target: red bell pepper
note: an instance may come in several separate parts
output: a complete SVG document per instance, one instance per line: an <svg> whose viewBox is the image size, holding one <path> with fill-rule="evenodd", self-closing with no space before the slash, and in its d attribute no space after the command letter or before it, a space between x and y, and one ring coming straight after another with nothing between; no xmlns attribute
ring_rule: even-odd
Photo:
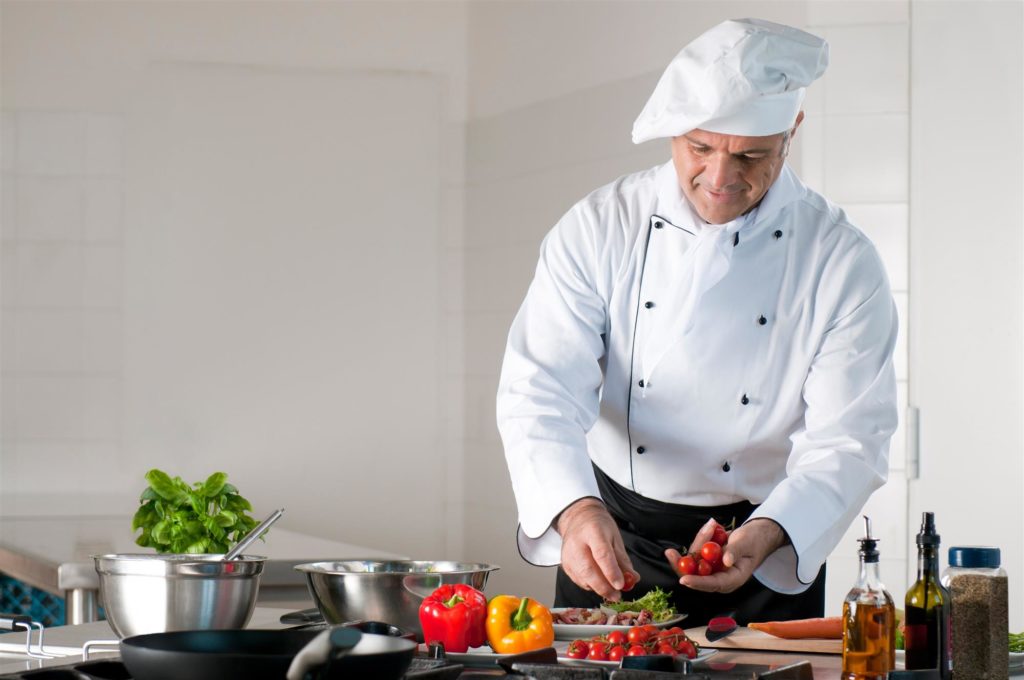
<svg viewBox="0 0 1024 680"><path fill-rule="evenodd" d="M487 600L484 594L471 586L459 584L441 586L423 600L419 610L419 618L425 643L441 642L447 652L464 653L471 647L481 647L486 641Z"/></svg>

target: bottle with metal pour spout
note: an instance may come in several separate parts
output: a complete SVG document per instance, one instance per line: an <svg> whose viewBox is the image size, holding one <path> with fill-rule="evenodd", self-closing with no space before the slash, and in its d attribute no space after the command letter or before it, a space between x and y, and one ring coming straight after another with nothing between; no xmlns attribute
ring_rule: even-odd
<svg viewBox="0 0 1024 680"><path fill-rule="evenodd" d="M884 680L889 672L895 669L895 635L896 625L894 600L880 581L878 539L871 536L871 521L865 516L865 536L860 540L860 566L858 580L845 599L843 606L843 631L842 680Z"/></svg>

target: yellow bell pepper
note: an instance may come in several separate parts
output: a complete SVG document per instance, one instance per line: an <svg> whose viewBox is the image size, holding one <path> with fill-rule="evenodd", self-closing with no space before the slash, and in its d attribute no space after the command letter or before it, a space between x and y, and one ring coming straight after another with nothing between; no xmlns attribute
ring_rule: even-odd
<svg viewBox="0 0 1024 680"><path fill-rule="evenodd" d="M507 595L500 595L491 599L488 605L488 618L486 622L486 630L488 642L495 652L505 654L519 653L551 646L554 640L554 633L552 615L546 607L535 600Z"/></svg>

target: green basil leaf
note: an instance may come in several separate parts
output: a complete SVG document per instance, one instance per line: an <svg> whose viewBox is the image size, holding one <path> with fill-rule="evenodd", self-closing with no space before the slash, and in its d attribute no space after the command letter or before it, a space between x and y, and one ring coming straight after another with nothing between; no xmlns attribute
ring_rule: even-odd
<svg viewBox="0 0 1024 680"><path fill-rule="evenodd" d="M177 500L181 497L181 490L175 482L165 471L154 469L145 473L145 480L149 482L154 491L164 500L173 502Z"/></svg>
<svg viewBox="0 0 1024 680"><path fill-rule="evenodd" d="M148 526L155 515L155 512L151 506L147 505L143 505L138 509L133 518L131 528L133 532L138 529Z"/></svg>
<svg viewBox="0 0 1024 680"><path fill-rule="evenodd" d="M202 495L208 498L212 498L220 494L226 483L227 475L223 472L215 472L206 479L202 486Z"/></svg>
<svg viewBox="0 0 1024 680"><path fill-rule="evenodd" d="M238 494L238 490L233 484L229 483L225 483L222 488L221 492L225 494Z"/></svg>
<svg viewBox="0 0 1024 680"><path fill-rule="evenodd" d="M197 496L191 496L189 499L189 504L195 514L200 516L206 514L206 508L207 504L204 498Z"/></svg>
<svg viewBox="0 0 1024 680"><path fill-rule="evenodd" d="M201 554L205 552L208 544L208 539L202 538L187 545L183 552L189 554Z"/></svg>
<svg viewBox="0 0 1024 680"><path fill-rule="evenodd" d="M166 519L162 519L153 526L151 532L152 540L159 544L163 544L165 545L169 543L170 521Z"/></svg>
<svg viewBox="0 0 1024 680"><path fill-rule="evenodd" d="M233 512L227 510L223 510L215 517L219 526L226 528L234 526L238 520L238 516Z"/></svg>
<svg viewBox="0 0 1024 680"><path fill-rule="evenodd" d="M159 496L151 486L147 486L140 496L140 502L150 501L157 500Z"/></svg>

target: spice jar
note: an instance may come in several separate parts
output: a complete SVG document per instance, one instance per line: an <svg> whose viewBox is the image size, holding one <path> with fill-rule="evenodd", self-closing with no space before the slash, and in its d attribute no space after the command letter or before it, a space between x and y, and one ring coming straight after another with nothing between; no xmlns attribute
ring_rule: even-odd
<svg viewBox="0 0 1024 680"><path fill-rule="evenodd" d="M956 546L948 548L949 567L943 572L941 583L950 591L951 605L951 646L953 675L956 680L1001 680L1008 677L1009 642L1008 633L1008 586L1007 575L1000 565L1000 549L995 547Z"/></svg>

